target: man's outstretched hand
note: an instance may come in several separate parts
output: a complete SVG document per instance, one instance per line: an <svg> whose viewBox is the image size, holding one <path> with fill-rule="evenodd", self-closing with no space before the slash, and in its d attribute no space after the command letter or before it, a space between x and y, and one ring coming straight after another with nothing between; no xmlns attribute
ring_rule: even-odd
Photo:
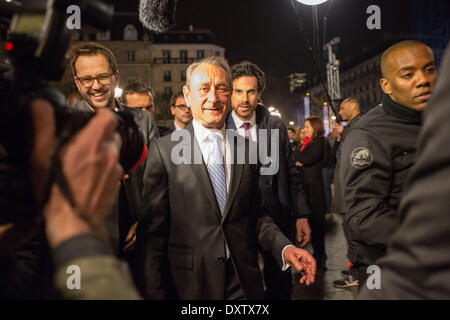
<svg viewBox="0 0 450 320"><path fill-rule="evenodd" d="M308 286L315 281L316 265L316 261L306 250L300 249L294 246L288 246L284 251L284 261L302 274L300 281L301 284L306 283Z"/></svg>

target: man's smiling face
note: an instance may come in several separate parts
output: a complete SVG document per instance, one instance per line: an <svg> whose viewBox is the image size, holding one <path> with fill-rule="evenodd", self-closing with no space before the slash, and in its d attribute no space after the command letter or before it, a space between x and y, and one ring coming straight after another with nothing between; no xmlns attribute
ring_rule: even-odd
<svg viewBox="0 0 450 320"><path fill-rule="evenodd" d="M106 107L111 108L114 106L114 94L119 82L119 73L113 74L113 73L107 60L103 55L99 54L95 55L87 55L81 56L76 60L75 67L76 73L75 82L82 97L91 107L96 108ZM98 78L94 80L89 85L89 80L93 78Z"/></svg>
<svg viewBox="0 0 450 320"><path fill-rule="evenodd" d="M210 64L204 63L196 68L192 74L190 85L183 88L183 92L185 96L186 101L191 108L194 119L207 128L212 128L221 129L224 125L226 115L230 105L230 80L225 70L218 66Z"/></svg>

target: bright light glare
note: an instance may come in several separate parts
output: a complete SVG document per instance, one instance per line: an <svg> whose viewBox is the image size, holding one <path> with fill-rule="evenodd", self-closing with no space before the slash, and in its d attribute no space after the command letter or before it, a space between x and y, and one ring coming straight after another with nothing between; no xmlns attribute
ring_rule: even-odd
<svg viewBox="0 0 450 320"><path fill-rule="evenodd" d="M336 120L336 116L332 116L332 120Z"/></svg>
<svg viewBox="0 0 450 320"><path fill-rule="evenodd" d="M306 5L318 5L323 3L329 0L296 0L296 1Z"/></svg>
<svg viewBox="0 0 450 320"><path fill-rule="evenodd" d="M269 113L273 116L275 116L281 118L281 114L280 113L276 111L273 111Z"/></svg>
<svg viewBox="0 0 450 320"><path fill-rule="evenodd" d="M289 125L293 126L295 124L294 121L290 121L289 124Z"/></svg>
<svg viewBox="0 0 450 320"><path fill-rule="evenodd" d="M276 109L272 106L270 106L268 109L269 112L272 112Z"/></svg>
<svg viewBox="0 0 450 320"><path fill-rule="evenodd" d="M122 89L118 87L115 89L115 97L120 97L122 95L123 89Z"/></svg>

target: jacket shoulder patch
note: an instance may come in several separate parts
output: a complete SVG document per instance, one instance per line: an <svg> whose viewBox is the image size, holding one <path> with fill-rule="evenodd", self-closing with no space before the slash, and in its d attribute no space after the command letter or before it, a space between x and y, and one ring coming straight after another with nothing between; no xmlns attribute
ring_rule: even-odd
<svg viewBox="0 0 450 320"><path fill-rule="evenodd" d="M373 160L373 156L370 150L364 147L357 147L351 152L350 161L351 165L355 168L358 169L364 169L368 167L372 164Z"/></svg>

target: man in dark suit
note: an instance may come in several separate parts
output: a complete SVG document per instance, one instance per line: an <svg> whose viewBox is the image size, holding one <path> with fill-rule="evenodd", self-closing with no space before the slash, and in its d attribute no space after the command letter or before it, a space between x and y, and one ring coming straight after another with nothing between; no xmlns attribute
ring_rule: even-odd
<svg viewBox="0 0 450 320"><path fill-rule="evenodd" d="M71 48L70 55L71 55L70 64L76 85L83 100L72 108L83 111L94 111L98 108L107 108L114 111L125 110L131 113L148 147L152 139L160 136L150 113L143 111L138 108L132 108L119 104L114 97L115 91L119 83L119 73L115 57L109 49L97 43L82 43ZM118 202L109 221L110 237L119 254L124 254L123 250L129 250L135 242L135 223L138 219L138 213L140 198L144 183L143 177L146 166L145 162L130 174L128 178L121 181L121 185Z"/></svg>
<svg viewBox="0 0 450 320"><path fill-rule="evenodd" d="M299 282L309 284L314 281L315 261L306 251L296 248L280 231L271 218L263 214L258 186L257 165L235 161L237 157L236 147L239 141L248 158L248 142L241 138L225 135L225 121L230 102L231 85L229 64L221 57L209 57L188 66L187 81L183 89L186 102L192 110L194 119L186 128L154 141L150 147L149 170L145 177L147 183L143 193L146 215L138 226L138 236L142 258L143 294L148 299L262 299L264 295L261 274L257 260L257 244L272 253L276 259L280 268L290 265L304 273Z"/></svg>
<svg viewBox="0 0 450 320"><path fill-rule="evenodd" d="M270 115L266 108L258 103L265 88L265 74L257 65L245 61L233 66L231 70L232 87L232 110L227 119L227 128L235 130L241 135L258 144L260 134L267 134L267 150L263 150L264 154L269 154L269 150L273 149L279 156L278 162L279 166L277 171L272 174L261 174L259 178L259 185L265 209L287 238L294 241L296 231L302 247L306 245L311 239L311 230L309 226L308 219L311 213L306 201L300 176L292 158L292 151L287 131L281 119ZM267 299L279 299L290 300L292 281L290 272L283 272L278 266L270 252L263 252L264 264L264 278L267 288L265 295ZM272 146L272 132L278 132L277 144Z"/></svg>

